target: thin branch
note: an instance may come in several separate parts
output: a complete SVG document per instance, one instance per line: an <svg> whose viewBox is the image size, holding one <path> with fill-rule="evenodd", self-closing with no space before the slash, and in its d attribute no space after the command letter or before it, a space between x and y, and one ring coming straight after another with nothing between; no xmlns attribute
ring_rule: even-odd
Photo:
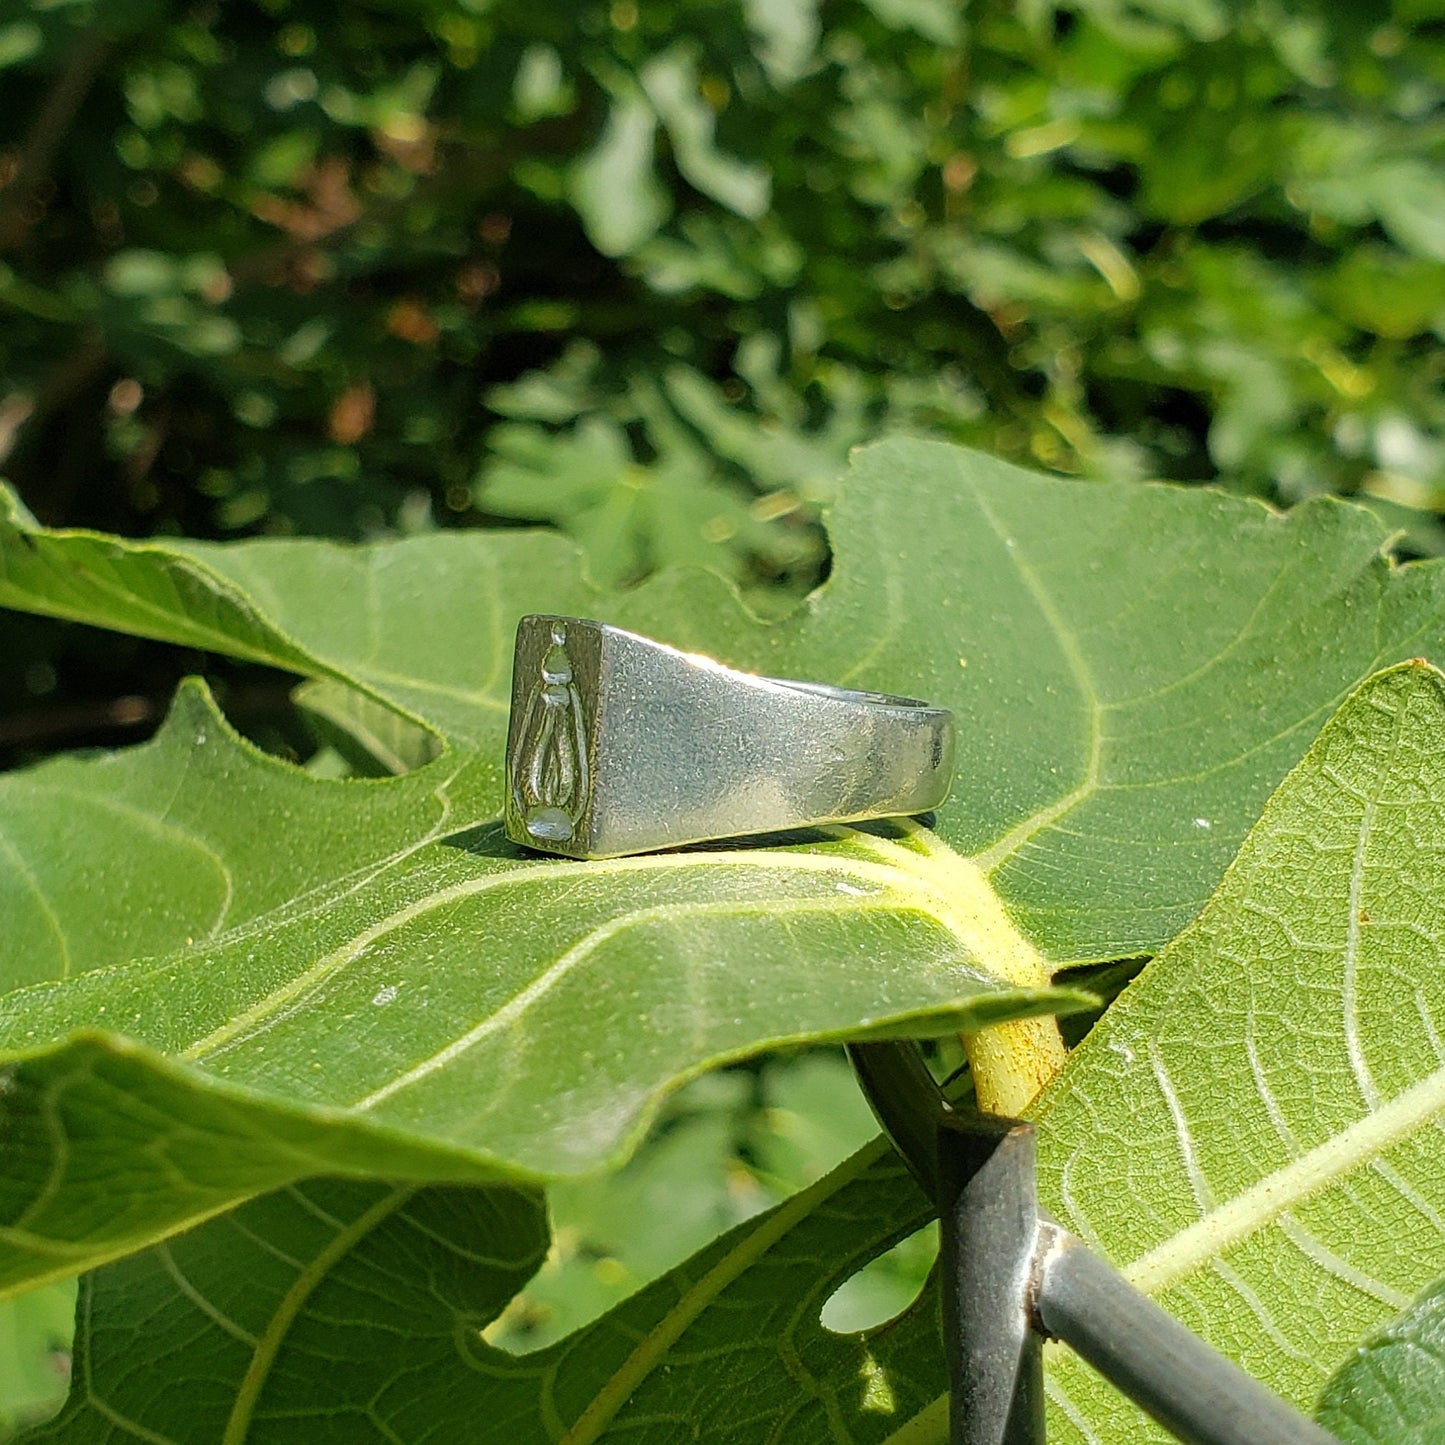
<svg viewBox="0 0 1445 1445"><path fill-rule="evenodd" d="M11 182L0 193L0 253L22 244L33 223L29 208L49 176L55 154L114 44L113 38L93 29L82 34L33 122Z"/></svg>
<svg viewBox="0 0 1445 1445"><path fill-rule="evenodd" d="M0 749L40 749L51 751L103 734L129 734L153 728L165 716L171 701L167 693L153 695L127 694L111 698L45 705L0 717ZM291 681L228 687L224 693L224 710L227 716L253 725L287 717L292 710Z"/></svg>

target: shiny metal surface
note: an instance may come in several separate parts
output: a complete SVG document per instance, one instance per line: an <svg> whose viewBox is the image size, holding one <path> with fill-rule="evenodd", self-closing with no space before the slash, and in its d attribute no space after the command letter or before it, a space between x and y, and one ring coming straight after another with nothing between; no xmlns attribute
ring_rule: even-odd
<svg viewBox="0 0 1445 1445"><path fill-rule="evenodd" d="M1166 1313L1073 1235L1046 1220L1041 1223L1038 1276L1034 1288L1038 1328L1064 1342L1185 1445L1329 1445L1335 1438Z"/></svg>
<svg viewBox="0 0 1445 1445"><path fill-rule="evenodd" d="M522 619L517 631L507 763L506 832L517 843L576 858L607 858L729 837L930 811L945 799L953 776L954 734L951 712L910 699L747 674L608 625L574 618L534 615Z"/></svg>
<svg viewBox="0 0 1445 1445"><path fill-rule="evenodd" d="M1043 1445L1046 1436L1041 1336L1035 1332L1029 1306L1040 1232L1033 1125L1006 1119L954 1113L938 1127L937 1149L941 1235L939 1269L945 1352L950 1374L950 1445Z"/></svg>

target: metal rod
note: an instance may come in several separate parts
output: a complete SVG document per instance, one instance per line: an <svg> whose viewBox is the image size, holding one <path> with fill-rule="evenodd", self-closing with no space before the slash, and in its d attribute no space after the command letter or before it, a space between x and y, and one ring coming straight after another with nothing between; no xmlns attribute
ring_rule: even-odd
<svg viewBox="0 0 1445 1445"><path fill-rule="evenodd" d="M1042 1224L1034 1311L1043 1330L1067 1344L1161 1425L1187 1445L1338 1445L1336 1439L1231 1362L1153 1303L1082 1242L1057 1225Z"/></svg>
<svg viewBox="0 0 1445 1445"><path fill-rule="evenodd" d="M936 1201L939 1195L938 1142L940 1124L954 1112L927 1066L917 1045L909 1041L853 1042L846 1049L862 1089L882 1129L910 1169L927 1196Z"/></svg>
<svg viewBox="0 0 1445 1445"><path fill-rule="evenodd" d="M1032 1292L1039 1231L1033 1127L1004 1119L952 1115L938 1130L941 1238L940 1275L945 1352L950 1374L950 1440L953 1445L1042 1445L1045 1430L1041 1340L1033 1327Z"/></svg>

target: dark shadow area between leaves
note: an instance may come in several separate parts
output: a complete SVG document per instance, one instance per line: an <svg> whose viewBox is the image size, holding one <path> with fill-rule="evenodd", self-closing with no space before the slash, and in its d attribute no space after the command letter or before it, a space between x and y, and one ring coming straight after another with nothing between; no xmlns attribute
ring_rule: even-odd
<svg viewBox="0 0 1445 1445"><path fill-rule="evenodd" d="M662 857L685 852L712 852L809 846L826 842L830 835L822 827L793 829L704 841L657 851L652 856ZM555 858L559 864L578 861L523 847L507 839L501 822L493 822L470 828L440 840L444 846L453 847L478 856L516 861ZM856 830L887 838L901 837L904 832L893 819L877 819L846 825ZM927 827L933 826L934 814L919 815L917 821Z"/></svg>
<svg viewBox="0 0 1445 1445"><path fill-rule="evenodd" d="M291 698L298 679L283 671L196 650L124 635L79 623L7 613L0 620L0 772L26 767L60 751L119 748L144 742L154 734L169 710L180 682L188 676L203 676L222 711L237 732L268 753L295 764L305 764L316 752L319 744Z"/></svg>
<svg viewBox="0 0 1445 1445"><path fill-rule="evenodd" d="M1100 1000L1099 1008L1060 1017L1058 1021L1066 1044L1071 1049L1076 1047L1116 998L1140 973L1150 960L1146 957L1132 957L1098 964L1090 964L1062 969L1053 975L1053 982L1058 986L1082 988L1098 996Z"/></svg>

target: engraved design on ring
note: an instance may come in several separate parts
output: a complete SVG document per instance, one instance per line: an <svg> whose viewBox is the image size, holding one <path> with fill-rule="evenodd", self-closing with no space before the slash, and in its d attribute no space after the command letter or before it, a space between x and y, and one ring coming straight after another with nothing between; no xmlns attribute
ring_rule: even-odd
<svg viewBox="0 0 1445 1445"><path fill-rule="evenodd" d="M529 839L542 844L570 842L587 805L590 786L588 751L588 725L566 647L566 625L555 621L550 628L551 642L537 671L509 759L509 772L514 806Z"/></svg>

